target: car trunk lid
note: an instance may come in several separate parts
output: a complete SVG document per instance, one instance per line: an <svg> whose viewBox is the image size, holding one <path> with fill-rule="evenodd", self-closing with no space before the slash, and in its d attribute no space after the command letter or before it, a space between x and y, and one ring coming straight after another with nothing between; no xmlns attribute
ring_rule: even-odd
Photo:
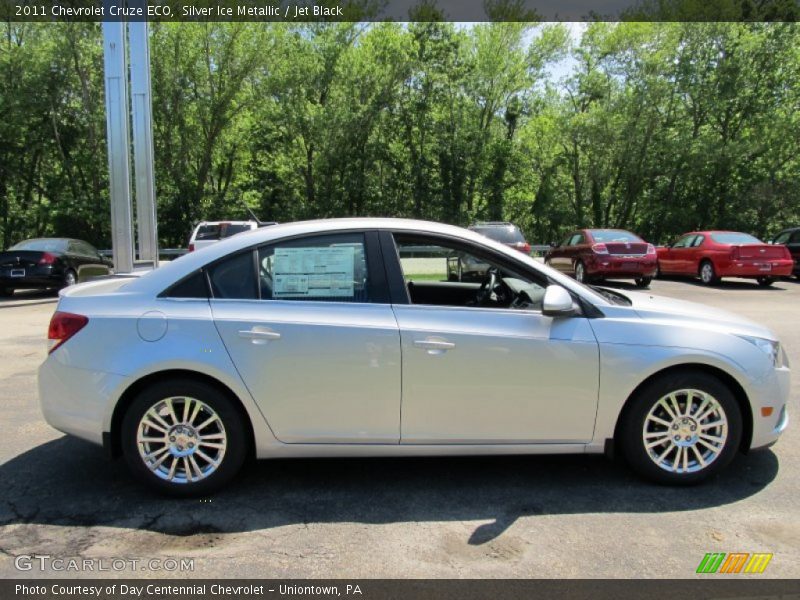
<svg viewBox="0 0 800 600"><path fill-rule="evenodd" d="M786 257L784 246L779 246L764 244L747 244L738 246L738 257L741 259L782 259Z"/></svg>
<svg viewBox="0 0 800 600"><path fill-rule="evenodd" d="M11 250L4 252L0 252L0 267L7 268L31 268L37 266L46 252L38 251Z"/></svg>

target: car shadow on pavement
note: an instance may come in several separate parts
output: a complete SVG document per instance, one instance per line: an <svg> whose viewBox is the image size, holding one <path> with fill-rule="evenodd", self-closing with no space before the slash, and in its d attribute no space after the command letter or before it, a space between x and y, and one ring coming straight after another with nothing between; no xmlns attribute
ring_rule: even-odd
<svg viewBox="0 0 800 600"><path fill-rule="evenodd" d="M28 306L42 304L55 304L58 300L58 290L19 290L9 297L0 297L0 308L11 308L21 306Z"/></svg>
<svg viewBox="0 0 800 600"><path fill-rule="evenodd" d="M63 437L27 451L0 466L3 494L0 503L0 525L27 523L85 527L97 526L139 529L180 537L261 530L294 524L343 523L388 524L402 522L487 521L472 532L468 543L479 546L498 537L521 517L556 514L614 513L656 513L694 510L729 504L757 494L775 478L779 469L777 456L770 451L738 456L728 470L704 484L693 487L667 487L650 484L633 476L625 466L598 456L579 455L565 456L279 460L251 462L227 489L206 499L175 499L159 496L134 481L122 460L107 460L99 448L74 438Z"/></svg>
<svg viewBox="0 0 800 600"><path fill-rule="evenodd" d="M656 281L662 281L679 282L698 287L711 290L737 290L750 291L781 292L786 291L784 285L790 283L790 280L782 279L775 281L773 285L768 287L762 287L755 280L741 279L725 279L711 286L705 284L700 280L695 278L666 276L661 275ZM598 285L627 290L649 292L652 288L639 288L632 281L618 280L606 280L601 283L595 284Z"/></svg>

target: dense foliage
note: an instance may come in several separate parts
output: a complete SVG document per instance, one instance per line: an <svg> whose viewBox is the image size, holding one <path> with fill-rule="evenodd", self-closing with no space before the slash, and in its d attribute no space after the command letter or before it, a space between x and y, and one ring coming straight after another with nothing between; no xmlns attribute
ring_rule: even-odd
<svg viewBox="0 0 800 600"><path fill-rule="evenodd" d="M403 25L354 23L289 25L241 23L155 24L151 29L156 177L160 242L166 246L184 245L194 223L201 219L246 218L245 204L266 221L354 215L408 216L462 224L478 219L509 219L519 224L533 243L549 242L576 225L628 227L656 243L698 226L738 229L764 236L800 219L800 29L792 24L700 23L592 23L574 41L565 25L502 23L468 26L434 22ZM0 24L0 242L5 246L32 235L79 236L105 248L110 245L101 30L98 24L5 24Z"/></svg>

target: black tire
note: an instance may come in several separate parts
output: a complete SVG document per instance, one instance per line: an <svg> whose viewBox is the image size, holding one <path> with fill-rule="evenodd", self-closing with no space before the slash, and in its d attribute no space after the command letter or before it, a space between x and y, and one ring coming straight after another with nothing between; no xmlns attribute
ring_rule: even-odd
<svg viewBox="0 0 800 600"><path fill-rule="evenodd" d="M616 440L626 461L636 473L645 478L660 484L677 485L691 485L696 484L714 475L727 466L734 457L740 445L742 433L742 416L738 403L730 389L717 378L701 371L687 369L686 371L669 373L648 383L631 398L622 414ZM644 441L644 430L649 412L663 398L672 393L685 389L698 390L713 397L722 409L727 423L727 436L716 457L706 466L694 471L682 472L671 471L656 464L656 459L651 457ZM668 445L676 446L669 440L665 445L655 447L652 452L659 453ZM697 466L701 465L694 457L694 452L687 448L686 453ZM674 424L666 429L666 437L672 437ZM666 454L669 461L675 456L675 452ZM686 404L680 404L681 395L677 395L679 405L682 409ZM702 451L706 451L703 446L696 444ZM707 419L718 418L712 415Z"/></svg>
<svg viewBox="0 0 800 600"><path fill-rule="evenodd" d="M121 443L124 457L133 474L143 483L162 493L174 496L184 497L208 495L218 490L230 481L241 468L248 454L249 444L248 430L243 417L228 397L213 386L191 379L174 379L154 384L139 393L124 415L121 428ZM148 411L167 398L189 398L201 401L215 412L224 427L226 445L219 466L204 478L188 482L169 481L158 476L148 467L139 452L137 433L141 420ZM178 458L172 457L164 462L181 462Z"/></svg>
<svg viewBox="0 0 800 600"><path fill-rule="evenodd" d="M64 274L62 284L62 288L69 287L76 284L78 282L77 275L73 269L67 269Z"/></svg>
<svg viewBox="0 0 800 600"><path fill-rule="evenodd" d="M711 286L719 284L720 279L717 275L713 263L709 260L704 260L699 264L698 274L703 284Z"/></svg>
<svg viewBox="0 0 800 600"><path fill-rule="evenodd" d="M590 283L590 279L586 271L583 261L577 260L574 266L574 277L578 282L586 284Z"/></svg>
<svg viewBox="0 0 800 600"><path fill-rule="evenodd" d="M775 283L776 279L772 277L760 277L758 278L757 279L758 285L762 287L769 287L773 285Z"/></svg>
<svg viewBox="0 0 800 600"><path fill-rule="evenodd" d="M652 281L652 277L640 277L635 279L635 285L640 288L645 288L649 287L649 286Z"/></svg>
<svg viewBox="0 0 800 600"><path fill-rule="evenodd" d="M6 297L4 298L12 297L14 293L14 289L4 288L0 288L0 297Z"/></svg>

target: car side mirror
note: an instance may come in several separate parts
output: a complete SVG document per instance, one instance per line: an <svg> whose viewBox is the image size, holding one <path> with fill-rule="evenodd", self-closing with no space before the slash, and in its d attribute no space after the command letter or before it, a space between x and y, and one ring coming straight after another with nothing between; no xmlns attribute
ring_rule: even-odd
<svg viewBox="0 0 800 600"><path fill-rule="evenodd" d="M558 285L550 285L546 288L543 300L543 307L542 314L546 316L557 317L565 317L575 315L575 310L572 297L565 288Z"/></svg>

